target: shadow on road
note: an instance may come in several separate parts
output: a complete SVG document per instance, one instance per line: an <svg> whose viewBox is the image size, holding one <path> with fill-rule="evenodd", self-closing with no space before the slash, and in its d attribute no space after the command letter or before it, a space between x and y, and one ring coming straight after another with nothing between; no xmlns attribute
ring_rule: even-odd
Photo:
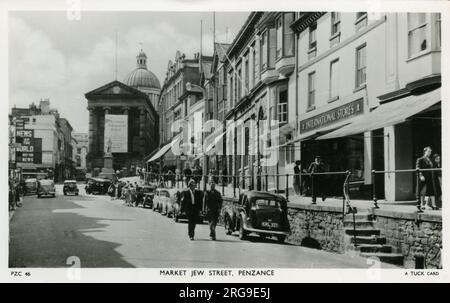
<svg viewBox="0 0 450 303"><path fill-rule="evenodd" d="M109 225L98 222L113 221L124 221L120 219L115 219L96 217L88 217L76 213L77 209L84 208L78 204L74 203L67 199L35 199L31 198L25 200L22 208L16 212L15 216L10 223L9 268L24 267L53 268L70 267L67 263L68 258L74 256L79 258L81 268L107 267L134 267L133 265L125 261L122 255L115 250L121 244L113 242L96 239L85 234L96 230L100 232ZM72 208L75 212L60 212ZM91 200L87 197L79 197L80 200Z"/></svg>

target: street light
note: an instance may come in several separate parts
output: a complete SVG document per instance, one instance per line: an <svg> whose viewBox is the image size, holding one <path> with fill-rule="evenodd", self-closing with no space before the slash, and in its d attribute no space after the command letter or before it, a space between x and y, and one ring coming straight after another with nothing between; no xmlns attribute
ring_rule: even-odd
<svg viewBox="0 0 450 303"><path fill-rule="evenodd" d="M185 86L186 86L186 90L189 92L192 92L194 88L200 89L202 93L202 99L203 99L205 103L204 110L204 117L207 117L207 113L209 113L209 107L208 109L209 102L205 99L206 97L206 90L201 86L187 82ZM202 142L203 164L203 189L206 190L206 185L207 181L206 178L208 170L208 158L204 151L203 132L202 134Z"/></svg>

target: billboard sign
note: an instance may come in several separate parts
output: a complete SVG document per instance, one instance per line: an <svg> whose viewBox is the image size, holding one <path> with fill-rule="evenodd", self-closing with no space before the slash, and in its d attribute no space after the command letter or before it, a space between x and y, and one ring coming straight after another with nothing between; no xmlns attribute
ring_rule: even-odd
<svg viewBox="0 0 450 303"><path fill-rule="evenodd" d="M34 130L16 129L16 143L18 143L21 145L16 146L16 162L29 163L35 163L34 154Z"/></svg>
<svg viewBox="0 0 450 303"><path fill-rule="evenodd" d="M104 153L124 153L128 152L128 115L111 115L107 114L109 115L105 115L105 121L104 144Z"/></svg>

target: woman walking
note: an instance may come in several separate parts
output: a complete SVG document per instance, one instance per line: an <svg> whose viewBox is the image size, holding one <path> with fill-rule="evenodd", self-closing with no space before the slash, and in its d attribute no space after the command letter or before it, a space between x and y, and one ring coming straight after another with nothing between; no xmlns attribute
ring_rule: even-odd
<svg viewBox="0 0 450 303"><path fill-rule="evenodd" d="M432 149L428 146L423 149L423 156L417 159L416 163L416 167L419 171L419 180L417 186L417 194L421 202L421 209L430 209L429 204L430 199L431 201L431 209L437 209L435 198L436 193L436 189L434 176L434 172L426 169L431 169L435 167L431 159ZM420 171L425 170L427 171Z"/></svg>

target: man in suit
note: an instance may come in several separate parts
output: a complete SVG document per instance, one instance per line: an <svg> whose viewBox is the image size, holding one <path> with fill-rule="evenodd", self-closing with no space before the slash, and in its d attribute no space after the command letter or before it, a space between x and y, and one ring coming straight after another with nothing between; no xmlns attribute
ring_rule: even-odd
<svg viewBox="0 0 450 303"><path fill-rule="evenodd" d="M207 216L209 224L211 240L216 240L216 233L215 231L219 216L222 208L222 204L223 200L221 195L215 188L216 183L212 178L210 181L210 190L206 191L205 197L205 201L207 209Z"/></svg>
<svg viewBox="0 0 450 303"><path fill-rule="evenodd" d="M188 189L184 191L181 200L181 208L186 214L188 221L188 235L190 240L194 240L195 226L199 219L199 214L202 208L203 194L200 190L196 190L196 183L194 180L190 180L188 184Z"/></svg>
<svg viewBox="0 0 450 303"><path fill-rule="evenodd" d="M311 175L311 178L313 178L312 182L312 203L316 205L316 200L317 196L321 196L323 202L326 198L325 193L325 182L324 182L326 178L325 175L321 174L320 173L324 173L326 170L325 166L320 156L316 156L314 162L312 162L308 170L308 171ZM317 173L319 173L318 175L313 175Z"/></svg>

